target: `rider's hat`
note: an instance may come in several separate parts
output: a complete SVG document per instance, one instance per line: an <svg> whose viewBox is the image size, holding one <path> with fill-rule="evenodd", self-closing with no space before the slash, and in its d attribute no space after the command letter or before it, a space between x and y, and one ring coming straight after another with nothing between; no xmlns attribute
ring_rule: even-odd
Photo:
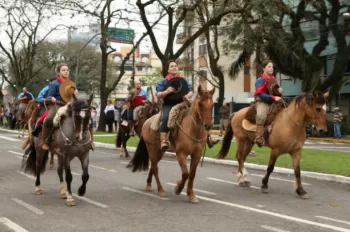
<svg viewBox="0 0 350 232"><path fill-rule="evenodd" d="M63 101L67 103L72 101L74 95L75 89L76 91L75 83L71 80L64 80L61 84L59 90L61 98L62 96Z"/></svg>

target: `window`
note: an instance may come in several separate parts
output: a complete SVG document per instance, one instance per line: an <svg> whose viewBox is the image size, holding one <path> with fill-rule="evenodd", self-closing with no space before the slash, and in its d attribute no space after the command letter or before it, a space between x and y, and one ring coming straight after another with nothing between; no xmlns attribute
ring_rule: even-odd
<svg viewBox="0 0 350 232"><path fill-rule="evenodd" d="M137 67L137 71L142 71L142 67Z"/></svg>

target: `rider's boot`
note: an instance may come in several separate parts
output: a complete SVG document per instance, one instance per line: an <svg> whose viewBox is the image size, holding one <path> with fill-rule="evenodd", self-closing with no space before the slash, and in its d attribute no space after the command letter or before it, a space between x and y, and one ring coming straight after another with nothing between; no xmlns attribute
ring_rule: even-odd
<svg viewBox="0 0 350 232"><path fill-rule="evenodd" d="M264 127L263 125L257 125L256 133L256 137L254 141L259 147L262 147L264 145L265 141L263 137L263 133Z"/></svg>
<svg viewBox="0 0 350 232"><path fill-rule="evenodd" d="M50 131L49 128L48 128L44 126L43 125L41 138L42 140L42 149L47 150L49 150L49 147L47 143L46 144L46 140L48 136Z"/></svg>
<svg viewBox="0 0 350 232"><path fill-rule="evenodd" d="M170 146L169 142L167 136L168 138L168 132L161 132L160 134L161 150L168 150Z"/></svg>

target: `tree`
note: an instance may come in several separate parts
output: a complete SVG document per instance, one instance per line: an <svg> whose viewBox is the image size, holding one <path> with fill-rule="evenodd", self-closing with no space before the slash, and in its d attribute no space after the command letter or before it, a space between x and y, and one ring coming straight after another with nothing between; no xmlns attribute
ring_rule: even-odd
<svg viewBox="0 0 350 232"><path fill-rule="evenodd" d="M163 76L167 76L167 70L166 66L169 61L178 59L189 45L191 45L200 35L209 30L210 27L214 25L219 25L223 17L229 14L237 13L241 13L245 12L246 4L242 6L227 0L221 1L216 10L207 14L201 26L191 35L189 37L175 53L174 48L174 41L180 25L191 12L199 10L206 4L216 2L215 0L202 1L198 0L194 0L182 1L178 0L174 1L158 0L149 0L145 2L137 0L136 4L143 23L148 33L156 54L162 62L162 72ZM161 51L159 44L160 41L157 38L146 13L146 7L152 6L165 12L167 16L168 34L165 51ZM174 23L175 16L176 18Z"/></svg>
<svg viewBox="0 0 350 232"><path fill-rule="evenodd" d="M142 86L152 86L156 85L159 81L163 79L162 71L159 69L157 69L156 72L155 72L151 74L146 75L142 78L140 80L142 84Z"/></svg>
<svg viewBox="0 0 350 232"><path fill-rule="evenodd" d="M28 83L34 80L36 76L46 65L33 66L38 47L46 38L51 32L57 29L59 25L47 31L43 36L39 36L39 29L43 24L45 20L49 18L47 10L43 5L37 4L30 1L22 1L18 0L10 1L0 0L0 10L3 14L3 18L1 20L1 28L4 32L6 37L0 41L0 54L5 61L0 64L0 73L3 79L8 82L14 91L16 92Z"/></svg>
<svg viewBox="0 0 350 232"><path fill-rule="evenodd" d="M264 1L259 0L250 3L249 7L249 11L243 13L240 18L231 19L227 20L227 26L233 28L228 34L225 45L226 49L237 49L238 44L242 51L237 61L232 64L231 69L231 75L233 78L255 50L258 53L257 58L257 63L264 58L270 58L276 64L278 71L284 74L303 81L302 91L323 90L330 88L331 92L329 96L333 97L339 92L347 62L350 57L350 43L346 44L345 36L348 31L340 21L341 12L347 9L349 10L350 4L340 4L340 0L330 0L300 1L296 7L285 4L283 0L275 0L266 5ZM333 34L335 40L337 49L335 61L332 72L323 83L320 77L325 57L321 54L329 44L329 40ZM305 42L311 39L316 39L316 43L311 52L307 51L304 46ZM243 29L244 33L241 38L237 37L237 28ZM305 23L313 24L312 28L305 28ZM235 39L235 43L230 42Z"/></svg>

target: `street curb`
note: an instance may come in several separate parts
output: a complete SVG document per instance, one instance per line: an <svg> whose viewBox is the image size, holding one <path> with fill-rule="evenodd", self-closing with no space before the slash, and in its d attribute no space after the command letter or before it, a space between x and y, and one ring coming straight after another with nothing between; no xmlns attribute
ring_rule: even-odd
<svg viewBox="0 0 350 232"><path fill-rule="evenodd" d="M302 171L301 172L302 177L306 177L324 181L329 181L346 184L350 184L350 177L343 176L339 175L319 173L316 172ZM204 162L222 165L234 166L238 166L238 162L233 160L223 160L219 159L209 158L205 157L207 158L204 158ZM245 167L249 169L259 170L262 171L266 171L267 167L268 166L248 163L245 163ZM294 175L294 170L292 169L285 168L275 167L273 172L284 174ZM116 148L116 146L112 144L101 143L99 142L95 142L96 147L100 147L109 149L113 149L120 150L119 148ZM166 152L164 155L167 157L174 157L176 154L172 152ZM133 147L127 147L128 151L135 152L137 148ZM190 159L190 157L187 158Z"/></svg>
<svg viewBox="0 0 350 232"><path fill-rule="evenodd" d="M350 144L350 140L340 139L324 138L318 138L312 137L308 137L308 140L319 141L323 141L337 143L345 143Z"/></svg>

